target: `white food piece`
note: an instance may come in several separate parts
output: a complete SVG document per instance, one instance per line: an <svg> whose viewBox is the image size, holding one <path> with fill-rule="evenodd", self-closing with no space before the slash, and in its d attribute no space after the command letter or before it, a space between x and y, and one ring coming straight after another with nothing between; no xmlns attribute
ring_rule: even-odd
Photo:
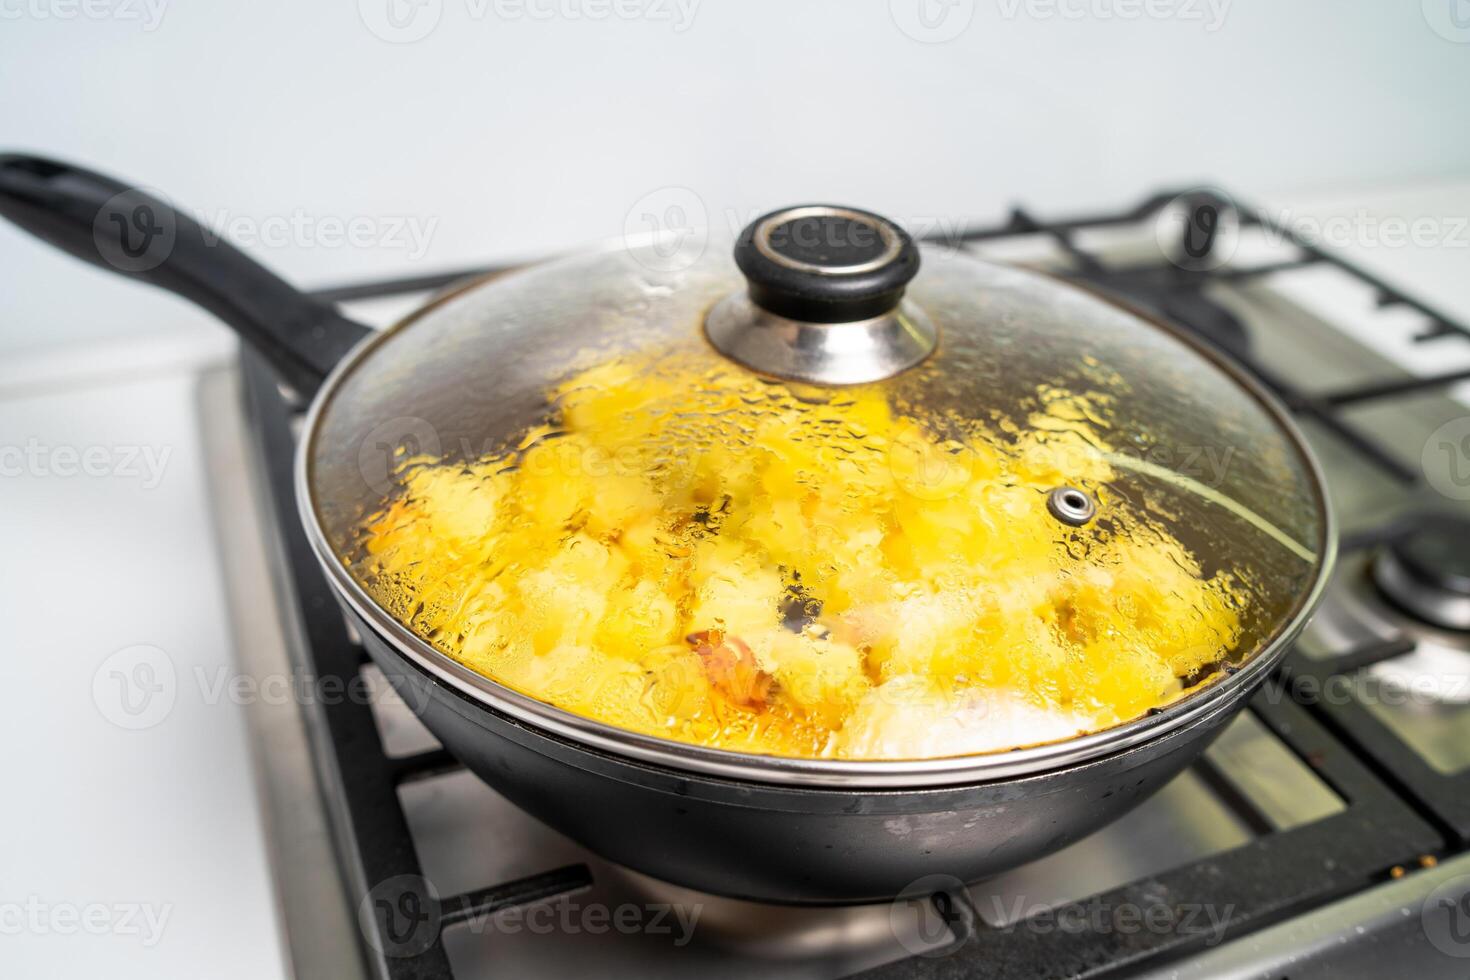
<svg viewBox="0 0 1470 980"><path fill-rule="evenodd" d="M877 759L931 758L989 752L1065 739L1088 732L1095 726L1089 717L1060 709L1039 707L1012 690L969 691L957 695L941 691L924 678L907 674L892 679L867 693L833 741L838 757Z"/></svg>

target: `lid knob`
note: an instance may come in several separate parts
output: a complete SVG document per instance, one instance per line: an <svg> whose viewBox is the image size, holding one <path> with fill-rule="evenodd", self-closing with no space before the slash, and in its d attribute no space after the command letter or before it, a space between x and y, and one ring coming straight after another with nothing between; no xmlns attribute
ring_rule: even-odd
<svg viewBox="0 0 1470 980"><path fill-rule="evenodd" d="M760 307L779 316L816 323L850 322L878 316L894 308L919 267L919 253L910 236L895 224L871 212L833 205L806 205L774 211L749 224L738 239L734 253L736 263L748 281L751 299Z"/></svg>
<svg viewBox="0 0 1470 980"><path fill-rule="evenodd" d="M919 270L919 250L909 235L892 222L868 211L832 205L805 205L771 212L749 225L738 238L733 255L748 287L724 299L705 318L705 334L720 353L761 374L810 383L836 385L867 383L887 379L923 361L937 346L937 331L920 309L902 300L906 286Z"/></svg>

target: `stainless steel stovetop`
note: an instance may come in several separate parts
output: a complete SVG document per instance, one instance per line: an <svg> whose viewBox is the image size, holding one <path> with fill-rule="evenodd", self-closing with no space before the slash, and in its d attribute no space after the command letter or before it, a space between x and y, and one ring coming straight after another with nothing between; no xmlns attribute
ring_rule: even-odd
<svg viewBox="0 0 1470 980"><path fill-rule="evenodd" d="M384 753L412 771L391 778L423 875L442 897L583 866L591 885L500 910L485 902L443 933L443 952L455 976L836 977L887 965L894 976L1040 975L1137 971L1160 977L1470 976L1470 858L1450 801L1442 811L1420 799L1414 779L1443 775L1451 792L1469 787L1470 737L1470 634L1430 627L1398 608L1370 581L1371 547L1348 549L1325 607L1301 644L1293 667L1229 728L1204 759L1124 819L1057 854L971 888L949 904L928 899L841 909L797 909L738 902L677 889L610 865L522 813L447 758L371 665L360 668ZM352 857L363 848L403 847L395 840L349 840L354 824L339 813L353 773L344 774L330 691L252 706L251 717L284 926L297 976L436 975L383 955L357 915L375 882L363 881ZM297 602L270 499L268 466L252 449L252 425L241 406L250 372L222 371L209 377L201 393L243 671L261 677L311 675L316 616L341 624L335 608ZM1408 375L1321 312L1359 289L1364 322L1375 315L1381 297L1335 267L1299 266L1300 253L1282 244L1275 254L1243 232L1232 268L1281 266L1277 272L1214 279L1200 291L1246 326L1253 359L1307 396ZM1425 510L1470 512L1470 421L1465 422L1466 472L1434 448L1470 410L1444 385L1403 397L1369 398L1344 409L1356 431L1387 447L1407 472L1442 463L1445 468L1408 483L1307 413L1301 420L1325 467L1346 539L1381 537L1383 528ZM1152 221L1063 229L1013 227L964 246L989 257L1075 273L1081 254L1122 266L1161 261ZM353 315L386 323L422 298L412 293L351 303ZM1066 951L1097 931L1111 933L1109 960L1081 963ZM1187 943L1153 943L1150 930L1181 930L1181 914L1191 916ZM1220 899L1179 903L1190 874L1203 877L1196 894ZM1149 923L1151 903L1174 910L1168 924ZM1376 733L1420 761L1373 748ZM1333 672L1336 657L1362 657L1362 668ZM1322 851L1303 866L1298 839ZM1302 685L1336 679L1317 697ZM1316 743L1332 746L1327 762L1313 754Z"/></svg>

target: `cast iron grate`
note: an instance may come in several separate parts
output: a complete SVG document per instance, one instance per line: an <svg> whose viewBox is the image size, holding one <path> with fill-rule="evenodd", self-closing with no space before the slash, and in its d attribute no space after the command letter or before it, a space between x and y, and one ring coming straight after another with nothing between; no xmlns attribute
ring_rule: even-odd
<svg viewBox="0 0 1470 980"><path fill-rule="evenodd" d="M1396 644L1365 644L1324 663L1295 658L1250 704L1251 712L1344 800L1344 809L1314 822L1260 836L1238 847L1092 897L1104 908L1234 907L1226 932L1233 938L1367 886L1426 855L1470 841L1470 773L1442 775L1368 712L1353 704L1305 707L1293 699L1300 676L1354 672L1410 648ZM423 873L398 795L399 786L459 767L442 748L399 759L386 754L369 703L344 697L319 706L311 731L352 898L358 907L376 885ZM1189 267L1160 261L1138 267L1112 267L1076 244L1077 232L1152 222L1179 194L1160 194L1123 213L1044 223L1019 209L1000 227L970 229L946 239L968 244L1024 235L1048 235L1074 263L1073 277L1181 321L1212 314L1203 287L1318 264L1330 265L1374 289L1381 306L1400 306L1420 312L1431 324L1415 340L1470 339L1470 329L1341 259L1303 241L1289 228L1270 226L1299 253L1291 261L1246 269ZM957 939L942 955L902 960L863 974L878 978L987 976L1099 976L1184 955L1205 940L1178 915L1173 929L1039 931L986 925L964 895L939 894L933 902ZM298 525L292 475L297 410L283 397L268 366L247 351L243 356L247 407L288 578L282 585L303 628L299 668L328 683L355 684L366 655L351 635ZM1315 421L1409 489L1422 475L1342 415L1347 406L1438 390L1470 378L1470 370L1375 382L1323 393L1301 392L1256 361L1225 325L1201 331L1238 359L1297 414ZM443 929L470 918L584 889L592 883L587 866L571 866L438 899L431 911L439 925L430 943L408 955L384 955L392 941L365 936L364 948L377 975L392 980L453 977L442 939ZM323 298L342 301L420 292L500 270L483 268L320 291ZM1206 193L1189 196L1188 226L1201 235L1189 254L1207 254L1227 199ZM1402 529L1388 527L1341 542L1344 549L1373 547ZM1238 208L1241 227L1268 226L1269 218ZM374 911L380 932L392 907ZM1267 827L1265 816L1245 814L1247 820Z"/></svg>

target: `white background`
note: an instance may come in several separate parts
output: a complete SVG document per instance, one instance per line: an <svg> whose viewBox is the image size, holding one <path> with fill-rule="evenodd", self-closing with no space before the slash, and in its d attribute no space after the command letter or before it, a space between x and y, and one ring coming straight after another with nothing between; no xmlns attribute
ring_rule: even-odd
<svg viewBox="0 0 1470 980"><path fill-rule="evenodd" d="M528 257L622 234L631 214L665 212L668 196L639 201L665 187L691 188L713 224L738 223L756 210L814 198L856 203L913 223L996 219L1014 201L1048 212L1122 205L1162 186L1212 179L1244 193L1332 190L1342 200L1358 188L1470 172L1470 130L1464 113L1470 68L1470 28L1457 31L1442 0L1118 0L684 0L689 22L673 0L616 0L648 15L624 20L607 0L298 0L241 3L123 0L83 0L0 0L0 138L7 146L74 159L166 191L179 203L259 230L298 217L311 228L365 217L385 237L394 218L433 228L426 248L325 246L305 232L249 249L301 284L421 272L499 258ZM0 352L181 326L182 302L90 271L0 226ZM397 44L383 39L391 8L423 39Z"/></svg>

